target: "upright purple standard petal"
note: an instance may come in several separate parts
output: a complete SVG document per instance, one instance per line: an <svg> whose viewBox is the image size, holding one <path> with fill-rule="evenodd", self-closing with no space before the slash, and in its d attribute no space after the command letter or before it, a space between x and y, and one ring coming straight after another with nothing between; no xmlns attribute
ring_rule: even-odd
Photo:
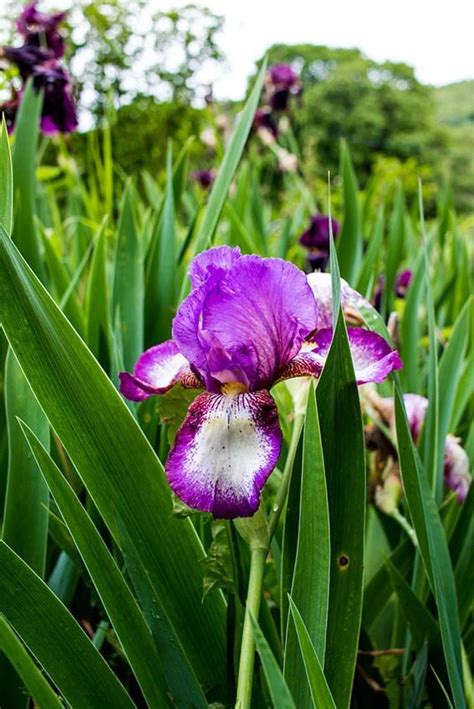
<svg viewBox="0 0 474 709"><path fill-rule="evenodd" d="M382 382L392 371L401 369L403 365L397 351L392 350L384 338L374 332L359 328L348 328L348 337L357 384L363 384L371 382L376 383ZM331 344L333 332L330 327L317 332L314 338L315 347L312 351L315 360L323 366L327 358Z"/></svg>
<svg viewBox="0 0 474 709"><path fill-rule="evenodd" d="M444 477L446 485L455 492L458 502L463 503L468 493L472 478L469 469L469 460L466 452L459 444L459 439L449 434L445 439L444 460Z"/></svg>
<svg viewBox="0 0 474 709"><path fill-rule="evenodd" d="M414 442L418 443L426 412L428 405L428 399L423 396L409 393L404 395L404 401L411 434ZM395 416L393 411L393 424L395 428Z"/></svg>
<svg viewBox="0 0 474 709"><path fill-rule="evenodd" d="M222 245L211 249L198 254L192 261L189 271L189 275L193 288L197 288L207 281L207 280L213 273L227 271L241 258L241 250L237 247L232 248L226 245Z"/></svg>
<svg viewBox="0 0 474 709"><path fill-rule="evenodd" d="M178 382L189 388L200 387L201 383L192 372L188 361L178 350L177 346L172 340L168 340L145 351L139 358L135 366L133 374L123 372L119 373L120 383L120 391L127 398L133 401L141 401L152 395L163 394Z"/></svg>
<svg viewBox="0 0 474 709"><path fill-rule="evenodd" d="M262 488L276 465L281 447L281 434L275 402L267 391L234 395L200 394L189 408L187 417L179 430L165 467L167 477L172 490L190 507L203 511L211 512L218 518L248 517L254 514L258 508Z"/></svg>

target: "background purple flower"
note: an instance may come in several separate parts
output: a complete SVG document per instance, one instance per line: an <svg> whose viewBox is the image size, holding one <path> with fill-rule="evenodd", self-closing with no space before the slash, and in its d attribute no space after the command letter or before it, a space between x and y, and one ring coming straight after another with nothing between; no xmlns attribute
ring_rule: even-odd
<svg viewBox="0 0 474 709"><path fill-rule="evenodd" d="M58 27L64 20L67 14L66 12L62 12L54 14L47 14L40 12L37 8L37 2L26 5L17 21L17 28L20 34L24 37L26 45L41 47L44 46L51 50L55 58L61 58L64 54L65 46L63 37L59 32Z"/></svg>
<svg viewBox="0 0 474 709"><path fill-rule="evenodd" d="M278 127L274 117L272 114L270 109L266 108L267 109L259 108L255 113L253 123L253 128L256 130L263 128L266 129L276 138L278 137Z"/></svg>
<svg viewBox="0 0 474 709"><path fill-rule="evenodd" d="M299 237L299 243L308 250L308 260L312 271L325 269L329 260L329 219L328 215L316 214L311 217L309 228ZM339 222L332 217L331 221L334 240L338 236L340 229Z"/></svg>
<svg viewBox="0 0 474 709"><path fill-rule="evenodd" d="M208 189L212 184L215 178L212 170L197 170L192 173L192 178L197 182L198 182L203 189Z"/></svg>
<svg viewBox="0 0 474 709"><path fill-rule="evenodd" d="M32 73L35 67L44 63L52 58L52 53L46 49L32 45L24 45L20 48L4 46L2 52L5 57L18 68L21 77L25 82Z"/></svg>
<svg viewBox="0 0 474 709"><path fill-rule="evenodd" d="M72 95L72 88L68 74L54 59L35 68L32 74L34 87L38 90L44 90L43 106L41 120L41 127L44 134L51 135L58 133L69 133L75 131L78 124L75 105Z"/></svg>
<svg viewBox="0 0 474 709"><path fill-rule="evenodd" d="M402 298L406 297L407 292L413 276L412 272L409 268L400 272L396 276L394 286L395 293L397 297Z"/></svg>

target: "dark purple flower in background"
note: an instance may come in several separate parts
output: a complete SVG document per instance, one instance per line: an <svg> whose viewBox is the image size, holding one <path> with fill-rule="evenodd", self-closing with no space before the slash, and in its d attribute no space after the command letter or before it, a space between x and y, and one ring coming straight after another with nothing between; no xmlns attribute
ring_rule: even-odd
<svg viewBox="0 0 474 709"><path fill-rule="evenodd" d="M282 63L282 64L275 65L269 68L268 74L271 82L276 89L289 89L300 85L300 80L298 74L294 71L290 65Z"/></svg>
<svg viewBox="0 0 474 709"><path fill-rule="evenodd" d="M324 270L329 260L329 239L330 233L329 228L330 224L328 215L316 214L311 217L309 228L303 233L299 239L299 243L308 250L308 260L312 270ZM332 230L334 239L336 239L340 230L340 226L337 220L331 219Z"/></svg>
<svg viewBox="0 0 474 709"><path fill-rule="evenodd" d="M253 121L253 128L258 131L260 129L267 129L276 139L278 136L278 127L270 109L268 108L259 108L255 113Z"/></svg>
<svg viewBox="0 0 474 709"><path fill-rule="evenodd" d="M33 72L34 67L50 60L53 55L49 50L32 45L24 45L21 47L10 47L6 46L0 49L0 57L2 55L17 67L23 81L26 81Z"/></svg>
<svg viewBox="0 0 474 709"><path fill-rule="evenodd" d="M395 293L397 297L401 298L405 298L410 284L412 279L413 273L409 268L400 272L396 275L394 287Z"/></svg>
<svg viewBox="0 0 474 709"><path fill-rule="evenodd" d="M69 75L57 61L53 59L35 68L32 75L34 87L38 90L44 90L44 95L41 122L41 128L44 134L49 135L60 133L69 133L75 131L78 123L74 101L72 95L72 88Z"/></svg>
<svg viewBox="0 0 474 709"><path fill-rule="evenodd" d="M272 109L276 111L286 111L289 107L290 96L297 96L301 94L301 83L298 75L289 64L279 64L269 68L267 75L266 87L267 91L267 100Z"/></svg>
<svg viewBox="0 0 474 709"><path fill-rule="evenodd" d="M373 297L373 304L375 309L379 312L381 312L382 303L382 299L385 288L385 284L386 280L384 274L379 274Z"/></svg>
<svg viewBox="0 0 474 709"><path fill-rule="evenodd" d="M63 22L67 14L66 12L62 12L50 15L40 12L37 8L37 1L25 6L16 24L19 32L25 39L25 44L32 46L45 47L53 52L54 57L61 58L64 54L64 38L58 30L58 26Z"/></svg>
<svg viewBox="0 0 474 709"><path fill-rule="evenodd" d="M200 184L203 189L208 189L212 184L215 178L214 172L211 170L196 170L191 175L193 179Z"/></svg>
<svg viewBox="0 0 474 709"><path fill-rule="evenodd" d="M161 395L178 383L188 388L204 388L191 405L179 430L165 466L166 475L173 491L189 506L225 518L251 516L257 510L263 485L277 464L282 440L276 404L269 391L277 381L300 376L320 376L332 339L332 329L325 326L330 299L324 294L319 314L318 281L311 282L295 265L280 259L241 255L239 248L220 246L198 255L190 266L192 291L179 308L173 323L173 339L151 348L141 355L132 374L120 373L121 391L130 400L141 401L154 394ZM376 333L358 328L348 328L348 335L358 383L380 382L393 370L402 367L398 354Z"/></svg>
<svg viewBox="0 0 474 709"><path fill-rule="evenodd" d="M17 22L17 28L25 40L22 47L0 47L0 54L17 67L24 85L31 77L35 91L43 91L43 103L41 119L41 129L44 134L51 135L59 133L69 133L76 130L78 123L70 76L59 61L64 53L64 39L58 30L59 24L64 20L66 13L47 14L39 12L35 2L24 8ZM24 88L16 94L14 102L8 102L1 108L6 114L8 129L13 130L15 117Z"/></svg>

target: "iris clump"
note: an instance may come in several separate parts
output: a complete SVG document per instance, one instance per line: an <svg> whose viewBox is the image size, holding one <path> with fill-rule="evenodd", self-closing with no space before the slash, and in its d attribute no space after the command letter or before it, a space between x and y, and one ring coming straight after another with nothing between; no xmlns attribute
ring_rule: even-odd
<svg viewBox="0 0 474 709"><path fill-rule="evenodd" d="M17 68L23 85L18 90L12 87L12 98L0 107L5 114L9 131L13 131L16 115L22 99L27 81L31 80L36 91L43 91L43 102L40 128L45 135L54 135L58 133L69 133L76 130L78 123L73 95L71 78L61 62L65 49L64 38L59 29L59 25L64 21L66 13L46 14L39 11L35 2L24 8L17 22L17 29L24 41L21 47L3 46L0 50L1 55Z"/></svg>
<svg viewBox="0 0 474 709"><path fill-rule="evenodd" d="M262 488L279 460L282 438L276 404L269 391L276 382L290 378L306 376L319 377L332 342L332 304L330 276L315 273L308 277L294 265L281 259L242 255L239 249L222 246L201 254L193 260L189 273L193 290L179 308L173 323L173 339L150 348L137 361L133 374L121 372L121 392L130 400L141 401L154 394L161 395L178 383L187 388L204 388L191 405L177 435L165 468L171 488L190 507L225 518L252 516L258 508ZM403 366L397 354L379 334L353 326L348 333L357 383L380 382L392 371ZM356 309L363 298L342 281L341 301L342 307Z"/></svg>

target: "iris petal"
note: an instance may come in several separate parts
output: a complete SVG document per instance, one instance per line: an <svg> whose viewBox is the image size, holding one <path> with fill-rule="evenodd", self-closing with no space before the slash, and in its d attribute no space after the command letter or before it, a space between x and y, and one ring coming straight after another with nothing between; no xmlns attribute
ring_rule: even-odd
<svg viewBox="0 0 474 709"><path fill-rule="evenodd" d="M224 272L230 269L241 257L240 249L237 247L232 248L226 245L224 245L207 250L201 253L194 258L189 270L189 275L193 289L197 288L207 281L209 277L217 272Z"/></svg>
<svg viewBox="0 0 474 709"><path fill-rule="evenodd" d="M135 366L133 375L126 372L119 373L120 383L120 391L127 398L134 401L141 401L155 394L163 394L178 382L189 388L201 387L201 383L193 373L187 360L179 351L173 340L168 340L145 351L139 358Z"/></svg>
<svg viewBox="0 0 474 709"><path fill-rule="evenodd" d="M166 473L171 488L188 506L202 511L211 512L218 518L244 517L253 515L258 508L262 488L277 463L281 446L281 434L275 402L267 391L232 395L221 395L205 392L197 396L190 407L186 418L178 432L166 464Z"/></svg>
<svg viewBox="0 0 474 709"><path fill-rule="evenodd" d="M371 382L376 383L382 382L392 371L401 369L403 365L397 351L393 350L383 337L374 332L359 328L347 328L348 336L357 384L363 384ZM331 328L326 328L318 331L314 337L314 347L312 354L317 362L324 366L331 345L333 332Z"/></svg>

